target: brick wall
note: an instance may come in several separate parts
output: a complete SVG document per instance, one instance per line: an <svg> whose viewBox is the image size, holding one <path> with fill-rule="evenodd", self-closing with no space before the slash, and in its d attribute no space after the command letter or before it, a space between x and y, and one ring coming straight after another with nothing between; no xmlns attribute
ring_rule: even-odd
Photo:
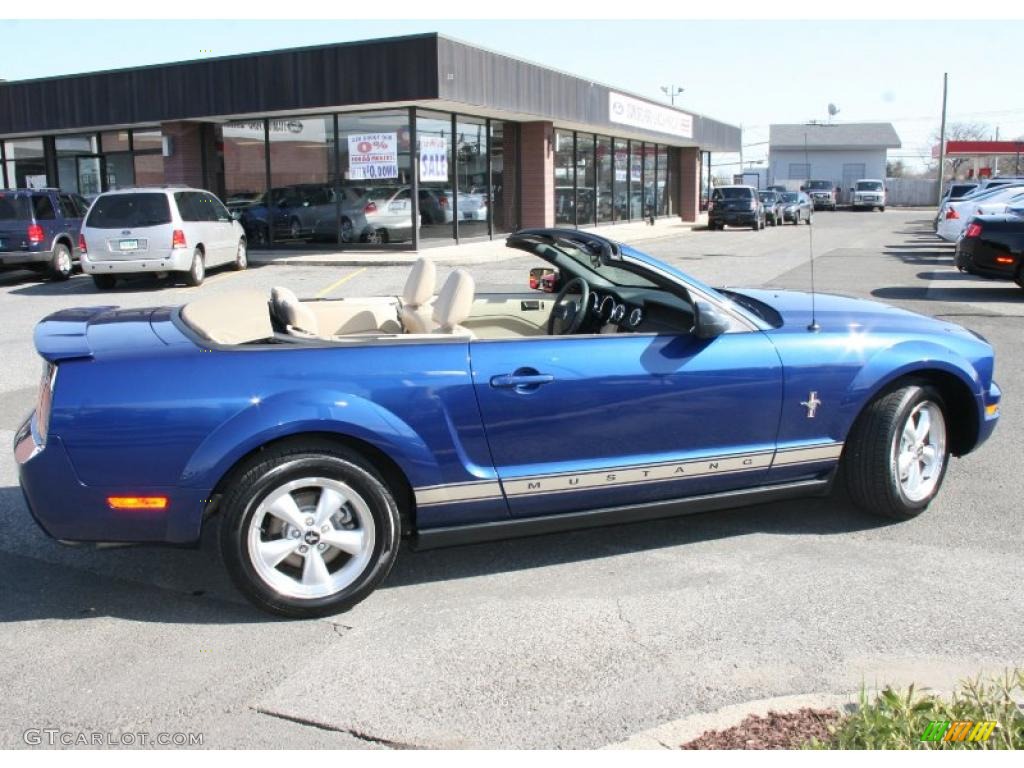
<svg viewBox="0 0 1024 768"><path fill-rule="evenodd" d="M679 215L682 221L693 222L697 220L699 213L700 191L700 178L701 166L699 149L694 147L685 147L680 149L678 153L679 161L677 178L679 179Z"/></svg>
<svg viewBox="0 0 1024 768"><path fill-rule="evenodd" d="M164 172L164 184L182 184L200 187L204 186L202 155L201 132L199 122L165 122L161 125L162 135L169 138L171 143L169 155L163 158Z"/></svg>
<svg viewBox="0 0 1024 768"><path fill-rule="evenodd" d="M521 151L520 155L522 168L521 177L521 221L523 227L552 227L554 223L553 133L553 125L549 122L530 122L521 124L520 129Z"/></svg>

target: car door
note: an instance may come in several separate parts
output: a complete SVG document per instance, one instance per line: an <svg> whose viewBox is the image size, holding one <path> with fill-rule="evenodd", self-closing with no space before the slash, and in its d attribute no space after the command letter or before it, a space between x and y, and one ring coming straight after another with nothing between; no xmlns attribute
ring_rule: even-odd
<svg viewBox="0 0 1024 768"><path fill-rule="evenodd" d="M689 335L626 333L471 341L470 350L474 384L492 457L513 516L532 516L658 501L755 486L764 479L774 450L782 400L782 366L772 343L761 331L728 333L707 341Z"/></svg>

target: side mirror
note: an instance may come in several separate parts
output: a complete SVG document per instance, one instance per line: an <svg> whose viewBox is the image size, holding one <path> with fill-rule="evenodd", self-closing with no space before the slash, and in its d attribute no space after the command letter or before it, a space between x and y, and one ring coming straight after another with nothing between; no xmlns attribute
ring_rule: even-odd
<svg viewBox="0 0 1024 768"><path fill-rule="evenodd" d="M549 293L555 292L560 289L560 275L552 268L539 267L537 268L532 268L529 273L529 287L534 290L538 290Z"/></svg>
<svg viewBox="0 0 1024 768"><path fill-rule="evenodd" d="M242 212L235 210L230 213L231 219L235 221L241 221L242 217Z"/></svg>
<svg viewBox="0 0 1024 768"><path fill-rule="evenodd" d="M695 314L694 335L701 339L712 339L725 333L731 326L729 318L713 306L705 302L697 301L695 307Z"/></svg>

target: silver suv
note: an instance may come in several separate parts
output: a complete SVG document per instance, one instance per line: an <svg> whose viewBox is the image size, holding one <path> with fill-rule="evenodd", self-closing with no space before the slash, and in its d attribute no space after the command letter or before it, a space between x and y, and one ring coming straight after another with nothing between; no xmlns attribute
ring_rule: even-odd
<svg viewBox="0 0 1024 768"><path fill-rule="evenodd" d="M112 288L118 276L149 273L179 273L188 285L197 286L202 283L208 268L228 264L239 270L247 266L245 230L215 195L201 189L154 187L106 192L96 198L81 229L80 246L82 271L91 275L98 289Z"/></svg>

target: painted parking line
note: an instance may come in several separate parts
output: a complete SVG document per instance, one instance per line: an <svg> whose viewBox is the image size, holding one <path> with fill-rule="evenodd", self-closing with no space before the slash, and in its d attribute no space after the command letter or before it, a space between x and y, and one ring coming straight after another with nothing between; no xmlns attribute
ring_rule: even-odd
<svg viewBox="0 0 1024 768"><path fill-rule="evenodd" d="M322 298L346 282L360 274L366 271L367 267L363 267L355 271L344 276L316 294L315 298Z"/></svg>

